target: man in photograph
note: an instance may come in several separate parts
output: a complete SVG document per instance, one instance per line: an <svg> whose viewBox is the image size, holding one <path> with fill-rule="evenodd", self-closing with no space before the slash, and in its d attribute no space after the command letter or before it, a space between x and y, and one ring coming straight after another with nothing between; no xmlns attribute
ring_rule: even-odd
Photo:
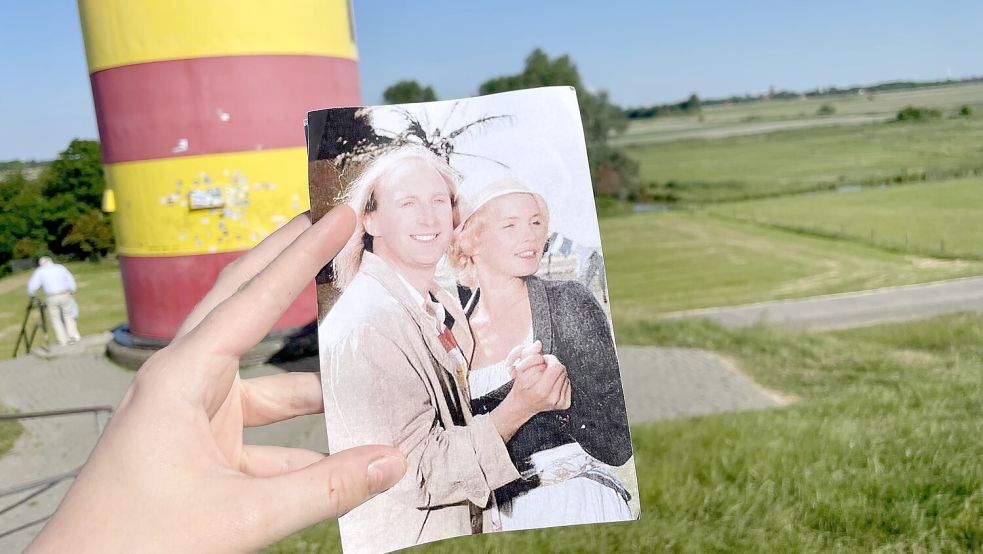
<svg viewBox="0 0 983 554"><path fill-rule="evenodd" d="M489 414L472 416L466 376L474 345L459 302L433 281L437 265L444 255L458 219L456 175L445 160L421 146L405 145L378 155L352 184L346 199L359 216L355 234L335 260L335 284L344 291L320 325L320 350L329 446L332 453L364 444L393 444L407 456L408 472L398 485L339 519L345 552L383 552L444 538L497 530L494 490L519 478L505 444L523 424L537 413L569 407L570 389L563 366L540 355L535 344L515 353L515 384L505 400Z"/></svg>

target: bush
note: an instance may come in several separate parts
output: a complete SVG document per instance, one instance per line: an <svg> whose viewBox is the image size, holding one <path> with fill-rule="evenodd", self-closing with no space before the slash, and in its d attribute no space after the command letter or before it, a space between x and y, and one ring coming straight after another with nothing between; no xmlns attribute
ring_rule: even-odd
<svg viewBox="0 0 983 554"><path fill-rule="evenodd" d="M816 113L819 116L829 116L834 114L836 110L834 106L830 104L826 103L821 105L818 109Z"/></svg>
<svg viewBox="0 0 983 554"><path fill-rule="evenodd" d="M114 237L111 225L107 217L97 210L91 210L77 217L69 232L62 241L62 246L68 247L83 258L91 258L98 259L114 250Z"/></svg>
<svg viewBox="0 0 983 554"><path fill-rule="evenodd" d="M959 111L959 115L964 117L968 117L972 115L973 111L971 106L967 105L964 105L960 107Z"/></svg>
<svg viewBox="0 0 983 554"><path fill-rule="evenodd" d="M913 121L935 119L941 117L940 111L935 109L924 107L917 107L909 105L905 107L897 113L896 119L899 121Z"/></svg>
<svg viewBox="0 0 983 554"><path fill-rule="evenodd" d="M36 239L29 237L22 237L13 245L11 253L13 259L37 258L48 253L44 244Z"/></svg>
<svg viewBox="0 0 983 554"><path fill-rule="evenodd" d="M633 205L629 202L623 201L613 197L607 196L598 196L594 198L597 211L598 217L611 217L629 214L633 212Z"/></svg>

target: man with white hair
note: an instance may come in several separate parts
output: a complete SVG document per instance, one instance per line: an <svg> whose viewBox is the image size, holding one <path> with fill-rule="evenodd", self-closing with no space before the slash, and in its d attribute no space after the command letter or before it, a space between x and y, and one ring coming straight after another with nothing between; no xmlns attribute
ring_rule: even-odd
<svg viewBox="0 0 983 554"><path fill-rule="evenodd" d="M61 345L74 344L81 339L76 322L76 305L73 296L76 290L76 282L70 271L62 265L54 263L50 257L44 256L39 259L39 264L29 280L27 287L28 294L32 299L40 288L44 291L50 321L55 332L57 343Z"/></svg>

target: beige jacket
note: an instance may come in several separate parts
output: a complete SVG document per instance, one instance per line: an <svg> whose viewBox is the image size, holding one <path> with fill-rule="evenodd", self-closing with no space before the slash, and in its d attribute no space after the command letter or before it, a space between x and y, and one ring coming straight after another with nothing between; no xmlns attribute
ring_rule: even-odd
<svg viewBox="0 0 983 554"><path fill-rule="evenodd" d="M489 416L472 416L469 405L460 393L454 377L455 365L436 335L436 320L415 303L403 282L382 259L366 251L358 274L319 325L319 339L328 441L332 453L364 444L387 444L396 446L408 457L408 473L393 489L372 499L339 520L345 554L389 551L430 541L472 533L471 512L493 505L493 490L520 477ZM455 320L454 335L468 359L474 346L458 302L434 283L431 292Z"/></svg>

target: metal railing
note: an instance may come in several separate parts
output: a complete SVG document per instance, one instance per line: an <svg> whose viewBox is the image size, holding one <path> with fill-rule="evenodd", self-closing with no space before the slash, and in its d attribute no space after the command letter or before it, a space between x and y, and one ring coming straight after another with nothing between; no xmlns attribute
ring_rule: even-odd
<svg viewBox="0 0 983 554"><path fill-rule="evenodd" d="M51 476L27 482L0 490L0 498L5 498L16 494L28 493L27 495L0 509L0 515L5 514L26 503L54 487L61 482L75 478L81 470L80 466L71 470ZM0 422L14 420L33 419L90 413L94 414L96 437L100 436L114 408L106 406L95 406L82 408L55 410L28 413L12 414L0 414ZM0 532L0 539L39 524L50 518L52 513L40 518L17 526L11 529Z"/></svg>

